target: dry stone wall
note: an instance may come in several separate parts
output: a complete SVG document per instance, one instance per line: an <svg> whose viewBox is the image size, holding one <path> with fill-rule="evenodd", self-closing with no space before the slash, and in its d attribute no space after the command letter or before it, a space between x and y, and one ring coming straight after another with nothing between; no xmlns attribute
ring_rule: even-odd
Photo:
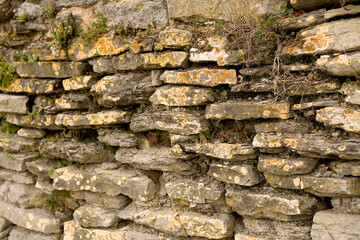
<svg viewBox="0 0 360 240"><path fill-rule="evenodd" d="M324 0L247 0L243 1L227 0L102 0L0 0L0 111L1 117L0 150L0 240L78 240L82 239L155 240L215 239L256 240L360 240L360 26L360 1Z"/></svg>

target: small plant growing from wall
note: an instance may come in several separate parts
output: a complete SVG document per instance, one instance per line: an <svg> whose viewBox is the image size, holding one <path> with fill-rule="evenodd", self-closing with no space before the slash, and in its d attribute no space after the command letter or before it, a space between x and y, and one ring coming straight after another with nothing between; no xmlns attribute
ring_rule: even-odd
<svg viewBox="0 0 360 240"><path fill-rule="evenodd" d="M4 88L8 87L12 81L13 81L18 78L18 75L16 74L16 70L14 66L12 65L8 65L4 62L0 62L0 77L1 87Z"/></svg>
<svg viewBox="0 0 360 240"><path fill-rule="evenodd" d="M9 134L14 134L21 128L11 123L4 120L1 123L1 132Z"/></svg>
<svg viewBox="0 0 360 240"><path fill-rule="evenodd" d="M23 14L18 16L17 19L18 20L21 22L23 22L23 23L28 21L28 14L27 13L23 13Z"/></svg>
<svg viewBox="0 0 360 240"><path fill-rule="evenodd" d="M51 32L54 37L54 39L50 44L54 45L58 48L63 48L69 45L71 41L74 37L78 36L82 29L78 25L75 20L72 14L71 13L68 17L67 21L60 23L58 23L54 29Z"/></svg>
<svg viewBox="0 0 360 240"><path fill-rule="evenodd" d="M81 33L81 37L87 41L95 41L99 38L101 34L105 33L109 30L106 26L106 18L102 16L100 16L99 20L95 22L92 22L91 26L87 28L87 31L82 34Z"/></svg>

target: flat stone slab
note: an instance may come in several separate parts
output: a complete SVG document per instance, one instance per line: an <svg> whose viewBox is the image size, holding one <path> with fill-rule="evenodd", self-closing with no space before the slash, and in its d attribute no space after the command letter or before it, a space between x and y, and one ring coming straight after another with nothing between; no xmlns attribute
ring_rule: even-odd
<svg viewBox="0 0 360 240"><path fill-rule="evenodd" d="M10 153L0 152L0 166L7 169L17 171L23 171L27 170L25 163L33 160L40 155L39 154L38 152L17 153Z"/></svg>
<svg viewBox="0 0 360 240"><path fill-rule="evenodd" d="M76 191L85 190L93 192L105 193L111 196L122 194L126 195L135 200L142 201L147 201L153 199L157 190L155 183L147 176L134 170L118 170L120 169L112 170L104 170L100 167L95 166L92 168L83 170L72 166L60 168L55 170L54 181L54 186L56 190Z"/></svg>
<svg viewBox="0 0 360 240"><path fill-rule="evenodd" d="M232 69L216 69L202 68L200 69L196 69L185 71L166 71L160 76L160 80L166 83L173 84L196 85L210 87L214 87L219 85L224 84L232 85L237 83L237 79L236 70Z"/></svg>
<svg viewBox="0 0 360 240"><path fill-rule="evenodd" d="M131 121L130 125L130 129L134 132L140 132L154 130L159 130L181 135L187 135L198 134L208 128L209 124L208 120L205 119L200 112L188 113L183 110L175 110L173 111L160 111L146 112L134 115Z"/></svg>
<svg viewBox="0 0 360 240"><path fill-rule="evenodd" d="M16 225L31 230L47 234L56 233L60 233L60 225L59 220L55 219L52 214L42 209L25 209L19 208L12 204L0 200L0 216L7 219Z"/></svg>
<svg viewBox="0 0 360 240"><path fill-rule="evenodd" d="M35 139L30 139L18 136L19 135L15 134L0 133L0 146L3 150L4 153L20 153L18 152L24 153L29 152L33 152L38 150L39 142L39 140ZM8 119L7 120L10 122Z"/></svg>
<svg viewBox="0 0 360 240"><path fill-rule="evenodd" d="M21 77L42 78L65 78L83 75L83 71L85 70L86 64L78 62L50 62L40 61L38 62L32 62L34 63L26 62L15 62L14 65L15 65L17 74Z"/></svg>
<svg viewBox="0 0 360 240"><path fill-rule="evenodd" d="M360 73L360 53L359 51L351 53L343 54L337 56L323 55L316 61L316 66L320 69L334 76L342 76L355 77L359 75Z"/></svg>
<svg viewBox="0 0 360 240"><path fill-rule="evenodd" d="M24 114L26 114L28 110L27 101L28 103L29 98L26 96L19 96L3 94L0 94L0 112L5 113Z"/></svg>
<svg viewBox="0 0 360 240"><path fill-rule="evenodd" d="M327 107L317 111L316 118L317 121L323 123L327 126L335 127L344 129L345 131L352 132L360 132L360 112L349 108L339 107Z"/></svg>
<svg viewBox="0 0 360 240"><path fill-rule="evenodd" d="M136 147L138 145L135 134L129 132L121 129L113 128L104 128L102 129L97 129L98 135L98 139L99 141L111 146L128 147L128 148L132 147Z"/></svg>
<svg viewBox="0 0 360 240"><path fill-rule="evenodd" d="M58 239L55 235L51 234L46 234L29 230L19 227L14 227L11 231L9 235L8 240L17 240L28 239L47 240L56 240Z"/></svg>
<svg viewBox="0 0 360 240"><path fill-rule="evenodd" d="M75 221L78 223L83 227L111 227L112 225L117 223L118 219L116 212L110 209L103 208L86 204L76 209L73 215Z"/></svg>
<svg viewBox="0 0 360 240"><path fill-rule="evenodd" d="M26 115L8 114L7 117L7 121L13 124L24 127L33 128L43 129L56 130L63 129L64 127L55 124L56 115L41 115L35 118L30 118Z"/></svg>
<svg viewBox="0 0 360 240"><path fill-rule="evenodd" d="M178 29L170 28L172 29L164 29L166 30L160 32L159 35L159 39L162 45L166 48L182 48L191 45L192 41L192 34L191 32L186 30Z"/></svg>
<svg viewBox="0 0 360 240"><path fill-rule="evenodd" d="M73 128L90 128L94 126L104 126L116 124L129 123L131 118L131 113L126 111L118 110L106 110L99 112L95 113L83 114L60 114L56 115L55 124L58 126L63 126Z"/></svg>
<svg viewBox="0 0 360 240"><path fill-rule="evenodd" d="M23 184L34 184L35 182L35 178L28 172L18 172L13 170L5 169L0 169L0 179L7 180L18 183Z"/></svg>
<svg viewBox="0 0 360 240"><path fill-rule="evenodd" d="M45 131L37 129L25 128L21 128L17 133L18 136L31 139L40 139L44 137L45 137L46 133Z"/></svg>
<svg viewBox="0 0 360 240"><path fill-rule="evenodd" d="M86 143L78 141L74 139L58 138L59 139L51 140L45 139L40 142L40 151L43 156L53 158L61 158L80 163L96 163L109 162L115 159L114 158L112 152L106 149L101 143L97 142Z"/></svg>
<svg viewBox="0 0 360 240"><path fill-rule="evenodd" d="M304 133L311 132L314 128L313 124L310 122L305 121L301 121L290 119L292 120L282 120L275 122L266 122L255 124L255 130L257 133L266 132L264 133L271 132L288 132L297 133L295 132Z"/></svg>
<svg viewBox="0 0 360 240"><path fill-rule="evenodd" d="M360 163L356 161L347 162L339 161L335 161L330 163L330 168L336 173L343 176L360 176Z"/></svg>
<svg viewBox="0 0 360 240"><path fill-rule="evenodd" d="M227 184L225 198L228 205L232 207L234 211L243 216L249 216L255 218L268 218L283 221L290 221L306 219L311 219L313 214L324 206L320 201L310 195L288 194L277 192L272 188L244 189L237 188Z"/></svg>
<svg viewBox="0 0 360 240"><path fill-rule="evenodd" d="M341 240L350 239L356 239L360 237L360 229L358 223L360 220L360 215L337 213L330 210L321 211L316 213L314 217L314 223L312 227L311 235L312 239L317 240L328 240L337 239Z"/></svg>
<svg viewBox="0 0 360 240"><path fill-rule="evenodd" d="M354 82L351 82L351 83L347 85L343 92L346 96L345 98L345 102L348 103L353 104L360 105L360 86L356 85L358 84Z"/></svg>
<svg viewBox="0 0 360 240"><path fill-rule="evenodd" d="M67 93L69 94L64 94L62 95L58 98L54 99L55 111L76 110L81 110L88 109L91 104L92 100L89 94L85 93Z"/></svg>
<svg viewBox="0 0 360 240"><path fill-rule="evenodd" d="M311 110L318 109L326 107L336 107L340 106L340 99L338 95L330 95L328 96L321 96L317 97L311 96L304 97L300 103L297 103L292 106L292 110L301 110L299 111L306 110Z"/></svg>
<svg viewBox="0 0 360 240"><path fill-rule="evenodd" d="M280 175L286 175L305 174L309 173L315 169L318 165L318 159L308 158L281 157L261 155L258 162L258 169L262 172L269 174Z"/></svg>
<svg viewBox="0 0 360 240"><path fill-rule="evenodd" d="M86 76L78 76L71 78L63 80L62 79L62 84L65 91L74 91L79 90L90 89L95 83L96 85L97 80L94 76L88 75Z"/></svg>
<svg viewBox="0 0 360 240"><path fill-rule="evenodd" d="M212 89L208 88L202 88L191 86L184 86L166 85L156 89L153 95L149 99L152 103L156 105L175 106L193 106L204 105L210 102L215 101L215 93Z"/></svg>
<svg viewBox="0 0 360 240"><path fill-rule="evenodd" d="M242 164L230 164L212 163L209 168L208 175L220 181L230 184L234 184L244 186L252 186L257 184L263 181L264 179L261 173L257 170L256 166L244 163Z"/></svg>
<svg viewBox="0 0 360 240"><path fill-rule="evenodd" d="M294 17L290 17L292 16L279 20L281 21L278 21L280 31L281 30L292 31L307 28L311 26L320 24L326 22L325 16L327 12L325 8L306 13L300 16Z"/></svg>
<svg viewBox="0 0 360 240"><path fill-rule="evenodd" d="M73 191L75 192L71 192L71 197L77 199L82 199L86 201L86 203L96 206L114 209L122 209L130 203L130 199L127 197L123 195L110 196L103 193L95 193L88 191Z"/></svg>
<svg viewBox="0 0 360 240"><path fill-rule="evenodd" d="M253 101L235 100L231 100L226 102L221 103L217 103L211 104L206 107L206 113L205 117L208 119L220 119L218 120L228 119L243 120L261 118L273 118L288 119L290 116L290 104L284 102L272 103L269 101L265 101L257 102Z"/></svg>
<svg viewBox="0 0 360 240"><path fill-rule="evenodd" d="M352 197L336 198L336 197L331 199L331 203L333 207L334 211L341 213L345 213L360 214L360 197Z"/></svg>
<svg viewBox="0 0 360 240"><path fill-rule="evenodd" d="M36 79L20 78L11 82L8 87L2 88L0 87L1 90L8 93L24 93L30 95L45 94L49 94L59 92L61 85L60 80L44 79Z"/></svg>
<svg viewBox="0 0 360 240"><path fill-rule="evenodd" d="M150 96L154 93L155 89L152 84L152 79L150 73L123 73L105 77L92 86L91 91L96 95L98 104L108 107L118 106L118 105L122 106L138 104L142 104L149 103Z"/></svg>
<svg viewBox="0 0 360 240"><path fill-rule="evenodd" d="M310 0L291 0L290 2L293 8L297 10L310 10L317 9L321 7L328 6L340 6L340 2L336 0L319 0L315 2ZM348 2L355 2L358 0L348 0L350 1L345 1Z"/></svg>

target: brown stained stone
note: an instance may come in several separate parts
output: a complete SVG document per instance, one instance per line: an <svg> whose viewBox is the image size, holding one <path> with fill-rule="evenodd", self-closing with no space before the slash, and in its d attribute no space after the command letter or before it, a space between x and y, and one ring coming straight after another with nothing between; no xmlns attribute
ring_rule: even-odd
<svg viewBox="0 0 360 240"><path fill-rule="evenodd" d="M344 129L346 131L351 132L355 132L359 133L360 131L360 112L348 108L338 107L327 107L317 111L316 118L317 121L323 123L327 126L336 127Z"/></svg>
<svg viewBox="0 0 360 240"><path fill-rule="evenodd" d="M60 80L35 79L27 79L21 78L13 81L8 86L4 88L0 87L0 90L10 93L24 93L30 95L45 94L49 94L59 92L61 88Z"/></svg>
<svg viewBox="0 0 360 240"><path fill-rule="evenodd" d="M267 122L256 124L255 125L255 130L257 133L266 132L292 132L297 133L295 132L304 133L310 132L312 131L314 127L312 123L310 122L294 120L279 120L281 121L273 122Z"/></svg>
<svg viewBox="0 0 360 240"><path fill-rule="evenodd" d="M360 86L355 82L350 82L352 83L348 84L347 85L343 91L343 92L346 96L345 98L345 102L348 103L353 104L360 105Z"/></svg>
<svg viewBox="0 0 360 240"><path fill-rule="evenodd" d="M82 76L66 79L62 81L62 84L65 91L73 91L79 90L90 89L97 81L97 79L93 76L90 75L86 76Z"/></svg>
<svg viewBox="0 0 360 240"><path fill-rule="evenodd" d="M131 113L126 111L118 110L103 110L105 111L95 113L83 114L60 114L56 115L55 123L59 126L63 126L73 128L90 128L94 126L98 126L118 124L126 123L130 122L131 117Z"/></svg>
<svg viewBox="0 0 360 240"><path fill-rule="evenodd" d="M35 118L29 118L28 116L12 114L8 114L7 117L7 121L13 124L24 127L34 128L45 129L56 130L63 129L63 127L55 124L56 115L42 115Z"/></svg>
<svg viewBox="0 0 360 240"><path fill-rule="evenodd" d="M279 175L283 175L306 174L312 172L318 165L318 160L311 158L301 158L281 157L261 155L258 162L258 169L262 172L269 174Z"/></svg>
<svg viewBox="0 0 360 240"><path fill-rule="evenodd" d="M160 32L159 35L159 39L162 45L166 48L182 48L184 47L192 44L192 34L190 31L178 29L167 29L165 30Z"/></svg>
<svg viewBox="0 0 360 240"><path fill-rule="evenodd" d="M208 105L206 109L206 113L205 117L208 119L220 119L218 120L227 119L244 120L258 118L273 118L288 119L290 116L290 104L285 102L281 102L273 103L269 101L261 101L261 102L241 100L231 100L226 102L220 103L216 103Z"/></svg>
<svg viewBox="0 0 360 240"><path fill-rule="evenodd" d="M223 84L227 84L232 85L237 83L236 71L232 69L215 69L204 68L200 69L195 69L187 71L166 71L160 76L160 80L166 83L173 84L198 85L209 87L214 87Z"/></svg>
<svg viewBox="0 0 360 240"><path fill-rule="evenodd" d="M326 22L326 20L324 16L326 13L326 9L324 8L318 10L303 14L303 15L296 17L288 17L279 21L278 20L279 28L279 29L288 31L292 31L300 29L308 28L308 27Z"/></svg>
<svg viewBox="0 0 360 240"><path fill-rule="evenodd" d="M336 173L342 176L355 176L359 177L360 175L360 162L353 161L351 162L336 161L330 163L330 168Z"/></svg>
<svg viewBox="0 0 360 240"><path fill-rule="evenodd" d="M339 76L357 77L360 73L360 52L358 51L356 52L338 55L337 56L323 55L317 60L316 64L318 68L330 74L330 75Z"/></svg>
<svg viewBox="0 0 360 240"><path fill-rule="evenodd" d="M65 78L77 76L82 75L85 69L86 65L85 63L75 62L50 62L42 61L40 62L32 62L34 63L26 62L15 62L14 64L16 68L17 73L21 77L27 77L36 78L34 77L43 78Z"/></svg>
<svg viewBox="0 0 360 240"><path fill-rule="evenodd" d="M28 103L29 98L26 96L17 96L4 94L0 94L0 112L5 113L24 114L26 114L28 110L27 101Z"/></svg>

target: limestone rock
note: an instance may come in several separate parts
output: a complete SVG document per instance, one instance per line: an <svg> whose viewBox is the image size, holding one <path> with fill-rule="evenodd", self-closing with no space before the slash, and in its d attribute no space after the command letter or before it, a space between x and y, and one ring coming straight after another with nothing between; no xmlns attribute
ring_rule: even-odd
<svg viewBox="0 0 360 240"><path fill-rule="evenodd" d="M21 227L31 230L47 234L56 233L60 233L60 224L58 220L54 218L52 214L42 209L25 209L19 208L12 204L0 200L0 217L6 218L13 223Z"/></svg>
<svg viewBox="0 0 360 240"><path fill-rule="evenodd" d="M97 142L87 143L80 142L74 139L58 138L60 139L51 140L45 139L41 141L39 149L42 155L46 157L57 158L62 158L72 161L80 163L99 163L112 161L114 159L113 155L110 150L105 149L103 145Z"/></svg>
<svg viewBox="0 0 360 240"><path fill-rule="evenodd" d="M288 194L276 192L272 188L246 189L238 189L229 185L226 188L226 203L232 207L237 213L244 216L248 216L256 218L268 218L283 221L291 221L311 218L316 211L324 207L320 201L310 195Z"/></svg>
<svg viewBox="0 0 360 240"><path fill-rule="evenodd" d="M174 84L197 85L209 87L214 87L223 84L227 84L232 85L237 83L236 71L232 69L215 69L204 68L200 69L196 69L185 71L166 71L160 76L160 80L164 81L165 83Z"/></svg>
<svg viewBox="0 0 360 240"><path fill-rule="evenodd" d="M20 78L11 82L8 87L2 88L0 87L1 90L5 92L12 93L25 93L29 95L45 94L49 94L59 92L61 85L59 80L41 79L34 79Z"/></svg>
<svg viewBox="0 0 360 240"><path fill-rule="evenodd" d="M130 125L130 129L134 132L139 132L153 130L159 130L181 135L187 135L198 134L202 131L206 130L209 124L207 120L204 119L200 112L194 112L194 114L188 113L184 111L180 110L176 110L172 111L161 111L147 112L139 114L134 115L131 121Z"/></svg>
<svg viewBox="0 0 360 240"><path fill-rule="evenodd" d="M41 115L35 118L29 118L29 116L18 115L14 114L8 114L7 117L7 121L13 124L24 127L33 128L45 129L56 130L63 129L63 127L56 124L55 123L56 115Z"/></svg>
<svg viewBox="0 0 360 240"><path fill-rule="evenodd" d="M24 229L25 228L18 227L16 227L12 229L8 238L8 240L22 240L26 239L33 240L56 240L58 239L55 235L51 234L45 234Z"/></svg>
<svg viewBox="0 0 360 240"><path fill-rule="evenodd" d="M43 78L65 78L77 76L82 75L85 69L86 65L85 63L75 62L52 62L40 61L38 62L32 62L34 63L26 62L17 62L14 64L16 68L17 73L21 77L27 77L36 78L34 77Z"/></svg>
<svg viewBox="0 0 360 240"><path fill-rule="evenodd" d="M335 9L331 9L325 12L324 18L327 20L338 17L343 16L345 16L356 15L360 13L360 9L359 5L346 5L345 9L344 7L343 7ZM346 1L348 2L355 1L353 0L349 0L351 1Z"/></svg>
<svg viewBox="0 0 360 240"><path fill-rule="evenodd" d="M149 98L153 93L155 91L155 87L152 86L152 80L150 74L144 73L123 73L105 77L92 86L91 90L97 97L97 101L101 106L111 107L119 105L124 105L143 104L149 102Z"/></svg>
<svg viewBox="0 0 360 240"><path fill-rule="evenodd" d="M56 125L60 126L64 126L72 128L90 128L93 126L105 126L109 125L126 123L130 122L131 113L126 111L118 110L106 110L94 113L84 114L57 114L55 121Z"/></svg>
<svg viewBox="0 0 360 240"><path fill-rule="evenodd" d="M134 134L128 132L124 130L118 129L108 128L110 129L104 128L102 129L98 129L98 140L105 143L106 144L111 146L128 147L126 148L135 147L138 145Z"/></svg>
<svg viewBox="0 0 360 240"><path fill-rule="evenodd" d="M157 105L160 104L168 106L193 106L204 105L209 102L213 102L215 99L215 93L212 89L208 88L202 88L190 86L182 86L168 85L157 88L154 94L149 98L152 103Z"/></svg>
<svg viewBox="0 0 360 240"><path fill-rule="evenodd" d="M4 153L14 153L23 152L21 153L28 152L33 152L38 150L39 142L38 140L34 139L30 139L21 137L16 134L14 134L0 133L0 146L3 150ZM8 119L7 120L10 122Z"/></svg>
<svg viewBox="0 0 360 240"><path fill-rule="evenodd" d="M292 31L300 29L304 29L314 25L322 24L322 23L326 22L325 16L327 12L325 8L306 13L300 16L294 17L288 17L279 21L278 22L279 25L279 29L288 31Z"/></svg>
<svg viewBox="0 0 360 240"><path fill-rule="evenodd" d="M217 36L213 37L207 38L208 45L212 47L213 48L209 51L201 52L199 49L195 48L191 48L190 51L190 61L195 62L217 62L218 66L223 66L227 65L227 61L226 61L230 54L230 53L226 51L229 44L229 42L226 38Z"/></svg>
<svg viewBox="0 0 360 240"><path fill-rule="evenodd" d="M25 163L34 159L39 156L39 152L35 152L17 153L18 154L12 153L0 152L0 166L7 169L17 171L23 171L27 170Z"/></svg>
<svg viewBox="0 0 360 240"><path fill-rule="evenodd" d="M35 178L28 172L18 172L13 170L5 169L0 169L0 179L7 180L18 183L23 184L34 184L35 182Z"/></svg>
<svg viewBox="0 0 360 240"><path fill-rule="evenodd" d="M8 113L21 114L26 114L28 110L27 104L28 100L29 100L27 96L17 96L4 94L0 94L0 112Z"/></svg>
<svg viewBox="0 0 360 240"><path fill-rule="evenodd" d="M100 167L95 166L88 169L79 169L73 166L60 168L55 170L54 183L54 187L58 190L76 191L85 190L93 192L105 193L111 196L122 194L126 195L135 200L146 201L153 199L156 192L157 192L157 188L155 184L148 176L133 170L118 169L114 170L104 170Z"/></svg>
<svg viewBox="0 0 360 240"><path fill-rule="evenodd" d="M263 181L264 179L260 172L257 170L256 166L244 163L242 164L229 164L211 163L209 170L208 175L220 181L230 184L235 184L245 186L252 186L257 184Z"/></svg>
<svg viewBox="0 0 360 240"><path fill-rule="evenodd" d="M58 98L54 100L55 106L55 110L75 110L88 109L92 101L89 94L79 93L68 93L70 94L65 94Z"/></svg>
<svg viewBox="0 0 360 240"><path fill-rule="evenodd" d="M34 19L38 17L39 17L45 13L44 9L38 4L33 3L29 2L23 2L15 15L16 16L20 16L24 14L26 14L27 15L29 19Z"/></svg>
<svg viewBox="0 0 360 240"><path fill-rule="evenodd" d="M86 240L97 239L116 239L114 240L121 239L125 239L124 237L125 231L121 229L86 229L80 228L82 229L77 229L76 231L73 239L82 239Z"/></svg>
<svg viewBox="0 0 360 240"><path fill-rule="evenodd" d="M334 211L342 213L347 213L360 214L360 197L345 197L343 198L332 198L331 203L333 207Z"/></svg>
<svg viewBox="0 0 360 240"><path fill-rule="evenodd" d="M47 42L37 41L39 42L34 42L32 43L23 50L21 51L21 55L23 56L27 56L32 55L30 56L35 56L41 61L62 60L68 60L67 54L65 50L56 48L56 47L48 42ZM32 26L31 25L27 25L30 30L31 30ZM26 22L25 24L30 24L30 22ZM46 24L46 31L48 27Z"/></svg>
<svg viewBox="0 0 360 240"><path fill-rule="evenodd" d="M360 176L360 163L355 161L353 162L334 161L330 163L330 168L336 173L343 176Z"/></svg>
<svg viewBox="0 0 360 240"><path fill-rule="evenodd" d="M93 71L96 73L110 74L114 74L115 73L115 69L114 67L112 58L108 57L102 57L89 61L89 64L93 66Z"/></svg>
<svg viewBox="0 0 360 240"><path fill-rule="evenodd" d="M337 55L336 57L333 57L329 55L322 55L316 62L316 66L320 69L332 75L337 76L342 76L355 77L360 74L360 52L358 51L356 52L355 52L344 54Z"/></svg>
<svg viewBox="0 0 360 240"><path fill-rule="evenodd" d="M231 100L221 103L215 103L207 106L206 111L206 118L209 119L220 119L218 120L227 119L244 120L258 118L273 118L288 119L290 116L290 107L289 103L282 102L272 103L268 101L263 101L259 102L239 100Z"/></svg>
<svg viewBox="0 0 360 240"><path fill-rule="evenodd" d="M25 128L21 128L17 133L18 136L31 139L39 139L45 137L46 133L45 131L37 129Z"/></svg>
<svg viewBox="0 0 360 240"><path fill-rule="evenodd" d="M346 96L345 98L345 102L352 104L360 105L360 88L356 83L352 82L351 83L347 85L343 92Z"/></svg>
<svg viewBox="0 0 360 240"><path fill-rule="evenodd" d="M319 8L325 6L334 6L332 5L339 6L340 4L340 2L336 0L319 0L315 2L310 0L291 0L290 2L293 7L297 10L311 10ZM348 0L345 2L355 2L358 0Z"/></svg>
<svg viewBox="0 0 360 240"><path fill-rule="evenodd" d="M111 227L112 225L117 223L118 219L116 212L110 209L100 208L102 207L96 207L89 204L87 204L75 210L73 216L77 223L78 223L83 227Z"/></svg>
<svg viewBox="0 0 360 240"><path fill-rule="evenodd" d="M90 75L86 75L88 76L78 76L76 77L63 80L62 83L64 90L67 91L90 89L97 81L95 77Z"/></svg>
<svg viewBox="0 0 360 240"><path fill-rule="evenodd" d="M262 172L269 174L280 175L286 175L305 174L309 173L315 169L318 165L318 160L310 158L302 158L282 157L278 157L274 156L274 157L263 155L261 155L258 162L258 169Z"/></svg>
<svg viewBox="0 0 360 240"><path fill-rule="evenodd" d="M10 19L13 15L13 11L11 11L13 7L13 4L12 6L11 1L6 0L2 0L0 3L0 21L4 21Z"/></svg>
<svg viewBox="0 0 360 240"><path fill-rule="evenodd" d="M338 95L328 95L323 96L315 97L312 96L304 97L300 103L295 104L292 106L292 110L311 110L326 107L336 107L340 106L340 99Z"/></svg>
<svg viewBox="0 0 360 240"><path fill-rule="evenodd" d="M183 47L191 45L192 37L192 33L189 31L180 29L176 29L172 28L173 29L164 29L166 30L160 32L159 37L159 39L162 45L166 48L183 48Z"/></svg>
<svg viewBox="0 0 360 240"><path fill-rule="evenodd" d="M71 197L77 199L83 199L88 203L96 206L115 209L122 209L129 204L130 201L129 198L122 195L111 196L101 193L95 193L88 191L73 191L75 192L71 192Z"/></svg>
<svg viewBox="0 0 360 240"><path fill-rule="evenodd" d="M360 215L349 214L337 213L333 212L330 210L321 211L316 213L314 217L314 222L311 233L312 239L317 240L329 240L336 239L341 240L352 239L356 239L360 237L360 230L358 227L358 223L360 219Z"/></svg>
<svg viewBox="0 0 360 240"><path fill-rule="evenodd" d="M305 121L289 120L279 120L281 121L273 122L267 122L256 124L255 125L255 129L257 133L266 132L292 132L297 133L295 132L304 133L310 132L312 131L314 127L312 123L310 122Z"/></svg>
<svg viewBox="0 0 360 240"><path fill-rule="evenodd" d="M134 54L130 53L122 54L117 57L113 57L112 62L114 69L122 71L129 70L147 70L167 68L182 68L187 66L188 62L188 53L184 52L176 51L171 52L152 53Z"/></svg>
<svg viewBox="0 0 360 240"><path fill-rule="evenodd" d="M98 4L97 9L101 15L103 15L107 20L107 26L117 25L121 24L122 25L133 28L141 28L146 29L149 23L156 22L156 26L163 27L168 21L166 3L160 0L153 1L145 0L137 0L131 1L110 2L106 4Z"/></svg>
<svg viewBox="0 0 360 240"><path fill-rule="evenodd" d="M324 123L326 126L337 127L344 129L345 131L352 132L360 132L360 112L348 108L336 107L327 107L317 111L316 117L316 121Z"/></svg>
<svg viewBox="0 0 360 240"><path fill-rule="evenodd" d="M10 223L7 219L3 218L0 218L0 232L4 231L6 229L11 226L11 221Z"/></svg>

